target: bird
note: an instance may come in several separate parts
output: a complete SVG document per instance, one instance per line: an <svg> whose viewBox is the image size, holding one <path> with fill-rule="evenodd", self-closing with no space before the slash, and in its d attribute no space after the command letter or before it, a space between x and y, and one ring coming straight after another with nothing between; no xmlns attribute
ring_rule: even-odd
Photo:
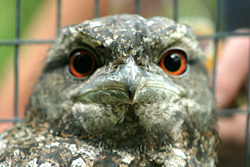
<svg viewBox="0 0 250 167"><path fill-rule="evenodd" d="M164 17L156 16L148 19L136 14L120 14L100 17L65 27L49 51L44 64L43 72L31 95L27 106L24 120L11 127L0 134L0 166L71 166L124 167L128 166L155 167L213 167L217 165L217 151L220 141L216 127L215 102L212 91L209 85L208 75L204 66L204 55L194 34L189 26Z"/></svg>

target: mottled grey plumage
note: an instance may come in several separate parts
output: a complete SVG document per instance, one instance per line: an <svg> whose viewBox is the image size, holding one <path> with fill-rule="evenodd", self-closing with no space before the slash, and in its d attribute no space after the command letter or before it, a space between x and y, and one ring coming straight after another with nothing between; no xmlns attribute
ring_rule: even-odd
<svg viewBox="0 0 250 167"><path fill-rule="evenodd" d="M216 149L219 140L216 128L216 120L214 110L214 100L208 84L208 78L202 63L202 52L192 32L187 26L162 17L155 17L147 19L137 15L114 15L87 21L64 28L60 36L49 53L43 73L31 97L27 108L25 121L4 132L0 136L0 166L90 166L164 166L168 167L191 166L216 166ZM90 50L95 56L98 68L89 76L79 79L72 76L69 71L69 57L72 51L80 48ZM187 61L187 68L184 74L177 76L168 75L159 65L162 53L175 48L186 53Z"/></svg>

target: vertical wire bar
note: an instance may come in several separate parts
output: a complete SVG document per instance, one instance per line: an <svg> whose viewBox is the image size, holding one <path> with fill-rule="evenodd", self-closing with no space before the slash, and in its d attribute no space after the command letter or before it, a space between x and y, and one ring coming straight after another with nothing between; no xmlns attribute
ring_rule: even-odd
<svg viewBox="0 0 250 167"><path fill-rule="evenodd" d="M173 9L174 9L173 13L173 17L174 21L178 22L178 0L173 0Z"/></svg>
<svg viewBox="0 0 250 167"><path fill-rule="evenodd" d="M216 74L217 60L218 42L219 40L217 35L220 30L221 17L221 13L220 12L222 7L221 5L221 1L218 0L217 3L215 18L216 19L215 24L216 22L215 32L216 30L215 35L216 33L214 40L214 53L213 70L212 85L212 92L215 93L215 88L216 78Z"/></svg>
<svg viewBox="0 0 250 167"><path fill-rule="evenodd" d="M245 144L245 167L249 167L249 132L250 116L250 44L249 47L249 60L248 64L249 62L248 75L248 80L247 95L247 118L246 129ZM248 37L249 39L250 42L250 36ZM250 21L250 20L248 20L246 21ZM249 19L249 17L247 18Z"/></svg>
<svg viewBox="0 0 250 167"><path fill-rule="evenodd" d="M18 76L18 59L19 49L20 33L20 18L21 4L21 0L16 0L16 28L15 32L17 44L15 44L15 48L14 61L14 78L15 84L14 88L15 92L14 97L14 121L15 123L18 118Z"/></svg>
<svg viewBox="0 0 250 167"><path fill-rule="evenodd" d="M57 0L57 36L59 36L61 29L61 0Z"/></svg>
<svg viewBox="0 0 250 167"><path fill-rule="evenodd" d="M140 14L140 8L141 8L140 4L140 0L135 0L135 12L136 14Z"/></svg>
<svg viewBox="0 0 250 167"><path fill-rule="evenodd" d="M245 144L245 167L249 167L249 129L250 113L250 48L249 51L249 62L248 77L248 82L247 97L247 118L246 129ZM250 36L249 39L250 41Z"/></svg>
<svg viewBox="0 0 250 167"><path fill-rule="evenodd" d="M95 0L95 7L93 8L95 8L94 12L94 16L95 18L100 16L100 15L99 11L100 13L99 5L99 0Z"/></svg>

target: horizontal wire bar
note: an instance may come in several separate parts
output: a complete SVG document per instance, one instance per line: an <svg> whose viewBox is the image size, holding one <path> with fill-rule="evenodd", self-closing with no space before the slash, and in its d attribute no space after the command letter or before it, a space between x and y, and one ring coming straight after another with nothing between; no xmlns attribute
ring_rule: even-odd
<svg viewBox="0 0 250 167"><path fill-rule="evenodd" d="M234 109L224 109L216 110L216 116L219 117L228 117L238 114L247 114L247 110L240 109L234 108L236 109L232 108Z"/></svg>
<svg viewBox="0 0 250 167"><path fill-rule="evenodd" d="M4 40L0 41L0 45L19 45L34 44L51 44L55 42L55 40L49 39L47 40Z"/></svg>
<svg viewBox="0 0 250 167"><path fill-rule="evenodd" d="M0 124L3 123L8 123L13 122L11 123L17 122L21 122L24 120L21 118L15 117L17 118L7 119L0 119Z"/></svg>
<svg viewBox="0 0 250 167"><path fill-rule="evenodd" d="M206 35L198 36L196 37L200 40L208 39L223 38L237 36L250 36L250 33L249 32L247 33L231 32L218 32L212 35Z"/></svg>
<svg viewBox="0 0 250 167"><path fill-rule="evenodd" d="M29 40L2 40L0 41L0 45L16 45L20 44L18 45L35 44L51 44L55 42L55 39L36 40L32 40L28 39ZM198 36L196 37L200 40L210 39L219 38L224 38L232 36L250 36L250 33L246 33L230 32L219 32L214 35L210 35Z"/></svg>

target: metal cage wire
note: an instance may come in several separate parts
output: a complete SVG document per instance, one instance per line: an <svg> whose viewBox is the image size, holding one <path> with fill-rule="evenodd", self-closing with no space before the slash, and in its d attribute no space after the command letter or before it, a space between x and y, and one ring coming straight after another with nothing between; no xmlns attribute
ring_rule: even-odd
<svg viewBox="0 0 250 167"><path fill-rule="evenodd" d="M21 4L21 0L16 0L16 13L15 40L0 40L0 46L14 46L14 72L15 84L14 88L15 92L14 97L14 119L0 119L0 123L13 122L17 122L21 120L18 116L18 80L19 76L18 73L19 65L18 67L19 47L20 45L43 44L50 44L54 43L55 39L41 40L24 40L20 39L20 22ZM221 13L220 13L222 6L222 1L217 0L217 5L215 13L215 33L212 35L198 36L198 40L211 39L214 41L214 64L213 71L212 88L213 92L215 91L216 69L217 59L218 41L227 37L234 36L249 36L250 38L250 33L228 32L220 32L221 20ZM250 97L250 75L248 75L247 104L247 110L235 109L225 109L217 111L217 116L220 117L237 114L247 114L246 132L245 145L245 167L249 167L249 137L250 103L249 105ZM57 36L60 32L61 28L61 0L57 0L57 28L56 26L57 32ZM178 0L173 0L173 19L178 22ZM99 0L94 0L95 4L94 9L94 16L97 17L100 15ZM134 0L135 9L134 13L140 14L141 0ZM249 69L250 72L250 65ZM250 64L250 60L249 63Z"/></svg>

